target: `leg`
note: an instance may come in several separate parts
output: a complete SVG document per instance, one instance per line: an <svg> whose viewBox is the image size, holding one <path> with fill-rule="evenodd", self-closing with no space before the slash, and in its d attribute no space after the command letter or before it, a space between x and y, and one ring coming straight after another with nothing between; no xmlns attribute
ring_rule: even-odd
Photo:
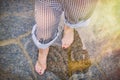
<svg viewBox="0 0 120 80"><path fill-rule="evenodd" d="M98 0L65 0L63 5L64 5L64 13L65 13L65 19L66 21L65 22L66 22L66 25L68 25L67 23L70 23L70 24L76 24L79 23L80 21L82 21L82 20L87 20L92 14ZM88 32L90 32L90 34L92 34L92 32L89 31L85 31L85 29L77 31L79 32L79 35L82 35L80 37L85 37L85 34L87 34L88 33L89 36L88 37L90 37L90 36ZM85 47L85 41L82 39L82 43L83 43L83 49L86 49L86 47ZM69 42L69 41L63 39L64 42L66 41L66 42ZM69 27L73 27L73 25L69 25ZM77 26L74 26L74 28L77 27L78 25ZM84 24L80 24L80 25L84 25ZM69 36L68 36L68 39L69 39ZM71 35L71 33L69 33ZM79 31L82 31L82 32ZM81 26L80 26L81 27ZM83 26L82 26L83 27ZM82 28L81 28L82 29ZM83 32L83 33L82 33ZM87 37L86 37L87 38Z"/></svg>
<svg viewBox="0 0 120 80"><path fill-rule="evenodd" d="M60 19L62 12L60 9L60 7L59 10L61 11L57 11L55 8L59 7L58 4L56 7L57 2L54 4L50 4L50 2L37 0L35 2L35 15L36 25L37 23L36 28L35 33L34 33L36 37L40 44L41 43L43 45L47 44L55 38L57 33ZM51 45L47 46L47 48L39 47L38 60L36 63L35 68L36 72L40 74L41 76L45 71L47 66L46 65L47 57L49 50L49 46ZM47 5L52 5L51 7Z"/></svg>

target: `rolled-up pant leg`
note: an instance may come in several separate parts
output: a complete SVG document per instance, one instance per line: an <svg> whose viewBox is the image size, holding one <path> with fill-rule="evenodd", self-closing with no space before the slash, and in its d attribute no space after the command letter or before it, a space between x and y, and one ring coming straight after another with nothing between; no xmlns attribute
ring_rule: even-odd
<svg viewBox="0 0 120 80"><path fill-rule="evenodd" d="M32 37L34 42L38 48L46 48L50 46L58 37L60 33L59 27L62 25L58 23L60 23L60 21L62 12L62 8L60 3L56 0L53 2L48 1L50 0L46 1L48 0L35 0L35 17L36 25L34 25L32 32Z"/></svg>
<svg viewBox="0 0 120 80"><path fill-rule="evenodd" d="M98 0L64 0L64 5L63 3L64 9L63 7L65 16L65 21L66 25L70 26L68 27L77 28L74 26L78 26L82 24L83 26L84 24L83 25L84 21L86 24L88 22L85 22L85 21L89 19L93 12L96 6Z"/></svg>

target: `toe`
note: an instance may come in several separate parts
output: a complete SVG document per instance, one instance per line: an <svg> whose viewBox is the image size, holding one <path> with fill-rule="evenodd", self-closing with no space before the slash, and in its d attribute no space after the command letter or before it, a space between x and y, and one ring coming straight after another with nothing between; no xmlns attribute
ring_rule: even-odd
<svg viewBox="0 0 120 80"><path fill-rule="evenodd" d="M40 75L43 75L46 69L46 67L43 67L40 72Z"/></svg>
<svg viewBox="0 0 120 80"><path fill-rule="evenodd" d="M69 47L69 45L67 44L63 44L62 47L63 48L65 49Z"/></svg>
<svg viewBox="0 0 120 80"><path fill-rule="evenodd" d="M62 43L62 48L65 48L63 49L67 48L67 44L66 43Z"/></svg>
<svg viewBox="0 0 120 80"><path fill-rule="evenodd" d="M44 74L45 70L43 68L40 73L40 75Z"/></svg>
<svg viewBox="0 0 120 80"><path fill-rule="evenodd" d="M62 43L62 48L67 48L67 43L63 38Z"/></svg>
<svg viewBox="0 0 120 80"><path fill-rule="evenodd" d="M37 73L41 73L42 68L41 67L38 63L38 61L35 66L35 69Z"/></svg>
<svg viewBox="0 0 120 80"><path fill-rule="evenodd" d="M65 45L62 41L62 48L65 48Z"/></svg>
<svg viewBox="0 0 120 80"><path fill-rule="evenodd" d="M35 67L36 72L40 75L43 75L46 69L46 65L40 65L38 61L37 60Z"/></svg>

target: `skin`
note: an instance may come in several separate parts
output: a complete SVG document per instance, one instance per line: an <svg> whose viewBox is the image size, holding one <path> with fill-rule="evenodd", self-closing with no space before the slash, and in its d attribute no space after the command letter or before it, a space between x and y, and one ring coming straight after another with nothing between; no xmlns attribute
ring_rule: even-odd
<svg viewBox="0 0 120 80"><path fill-rule="evenodd" d="M53 9L45 6L43 6L45 7L41 9L41 7L37 7L38 6L42 6L38 4L40 3L35 3L37 4L36 6L36 11L35 9L36 14L35 15L37 24L39 25L37 26L41 26L36 30L39 30L35 32L40 35L37 35L38 40L39 39L42 37L43 38L44 36L44 39L48 39L50 35L51 37L52 35L50 34L46 35L44 31L47 31L45 30L48 26L46 25L47 23L50 27L51 29L52 23L53 25L56 20L56 16L53 14L55 14L53 10L51 10ZM49 52L49 48L45 48L47 49L39 49L38 57L38 61L36 63L35 68L36 72L40 74L40 75L44 74L45 71L47 67L46 63L47 64L46 60L47 62L47 57ZM64 49L69 47L72 43L74 39L74 33L73 29L66 26L64 28L64 35L62 41L62 48L64 48ZM81 6L79 3L81 2L76 2L76 0L74 4L79 5L77 6L71 6L71 7L75 7L76 10L80 10L80 12L81 12L84 10L79 7L83 6L81 7L85 8L85 11L89 11L89 6L90 8L90 10L94 8L90 7L92 5L84 5L84 3L81 3ZM66 15L72 13L72 14L68 16L68 18L72 17L71 15L75 16L74 15L76 14L73 12L69 12L70 7L69 6L67 7L65 5L65 8L67 9L66 14ZM89 13L87 12L83 14L81 13L82 17L84 17ZM92 0L90 4L95 5L92 3L95 3L93 2L98 0L93 0ZM86 49L85 45L83 44L83 49ZM46 13L46 10L49 14L50 15L47 14L43 14ZM69 0L65 0L66 2L67 3ZM77 0L80 1L85 1L83 0ZM51 17L51 21L49 18ZM69 4L70 6L71 4L71 3ZM82 33L81 35L83 36ZM85 0L87 1L89 0ZM40 10L38 9L40 8ZM47 16L51 16L49 17ZM45 26L46 28L44 28ZM81 41L83 42L83 40ZM72 1L74 0L71 0ZM66 5L68 4L65 4Z"/></svg>
<svg viewBox="0 0 120 80"><path fill-rule="evenodd" d="M36 72L40 75L43 75L47 67L47 63L46 60L47 62L47 57L49 52L49 48L45 48L47 49L39 49L38 58L37 62L36 63L35 68ZM64 28L64 35L62 39L62 48L66 49L67 48L71 45L74 39L74 30L73 29L66 26Z"/></svg>

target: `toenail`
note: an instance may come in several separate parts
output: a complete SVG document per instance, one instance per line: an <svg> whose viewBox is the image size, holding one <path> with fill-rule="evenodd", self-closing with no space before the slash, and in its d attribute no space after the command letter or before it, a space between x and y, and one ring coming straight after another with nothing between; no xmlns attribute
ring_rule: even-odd
<svg viewBox="0 0 120 80"><path fill-rule="evenodd" d="M41 74L41 72L38 73Z"/></svg>
<svg viewBox="0 0 120 80"><path fill-rule="evenodd" d="M63 49L66 49L64 46Z"/></svg>

